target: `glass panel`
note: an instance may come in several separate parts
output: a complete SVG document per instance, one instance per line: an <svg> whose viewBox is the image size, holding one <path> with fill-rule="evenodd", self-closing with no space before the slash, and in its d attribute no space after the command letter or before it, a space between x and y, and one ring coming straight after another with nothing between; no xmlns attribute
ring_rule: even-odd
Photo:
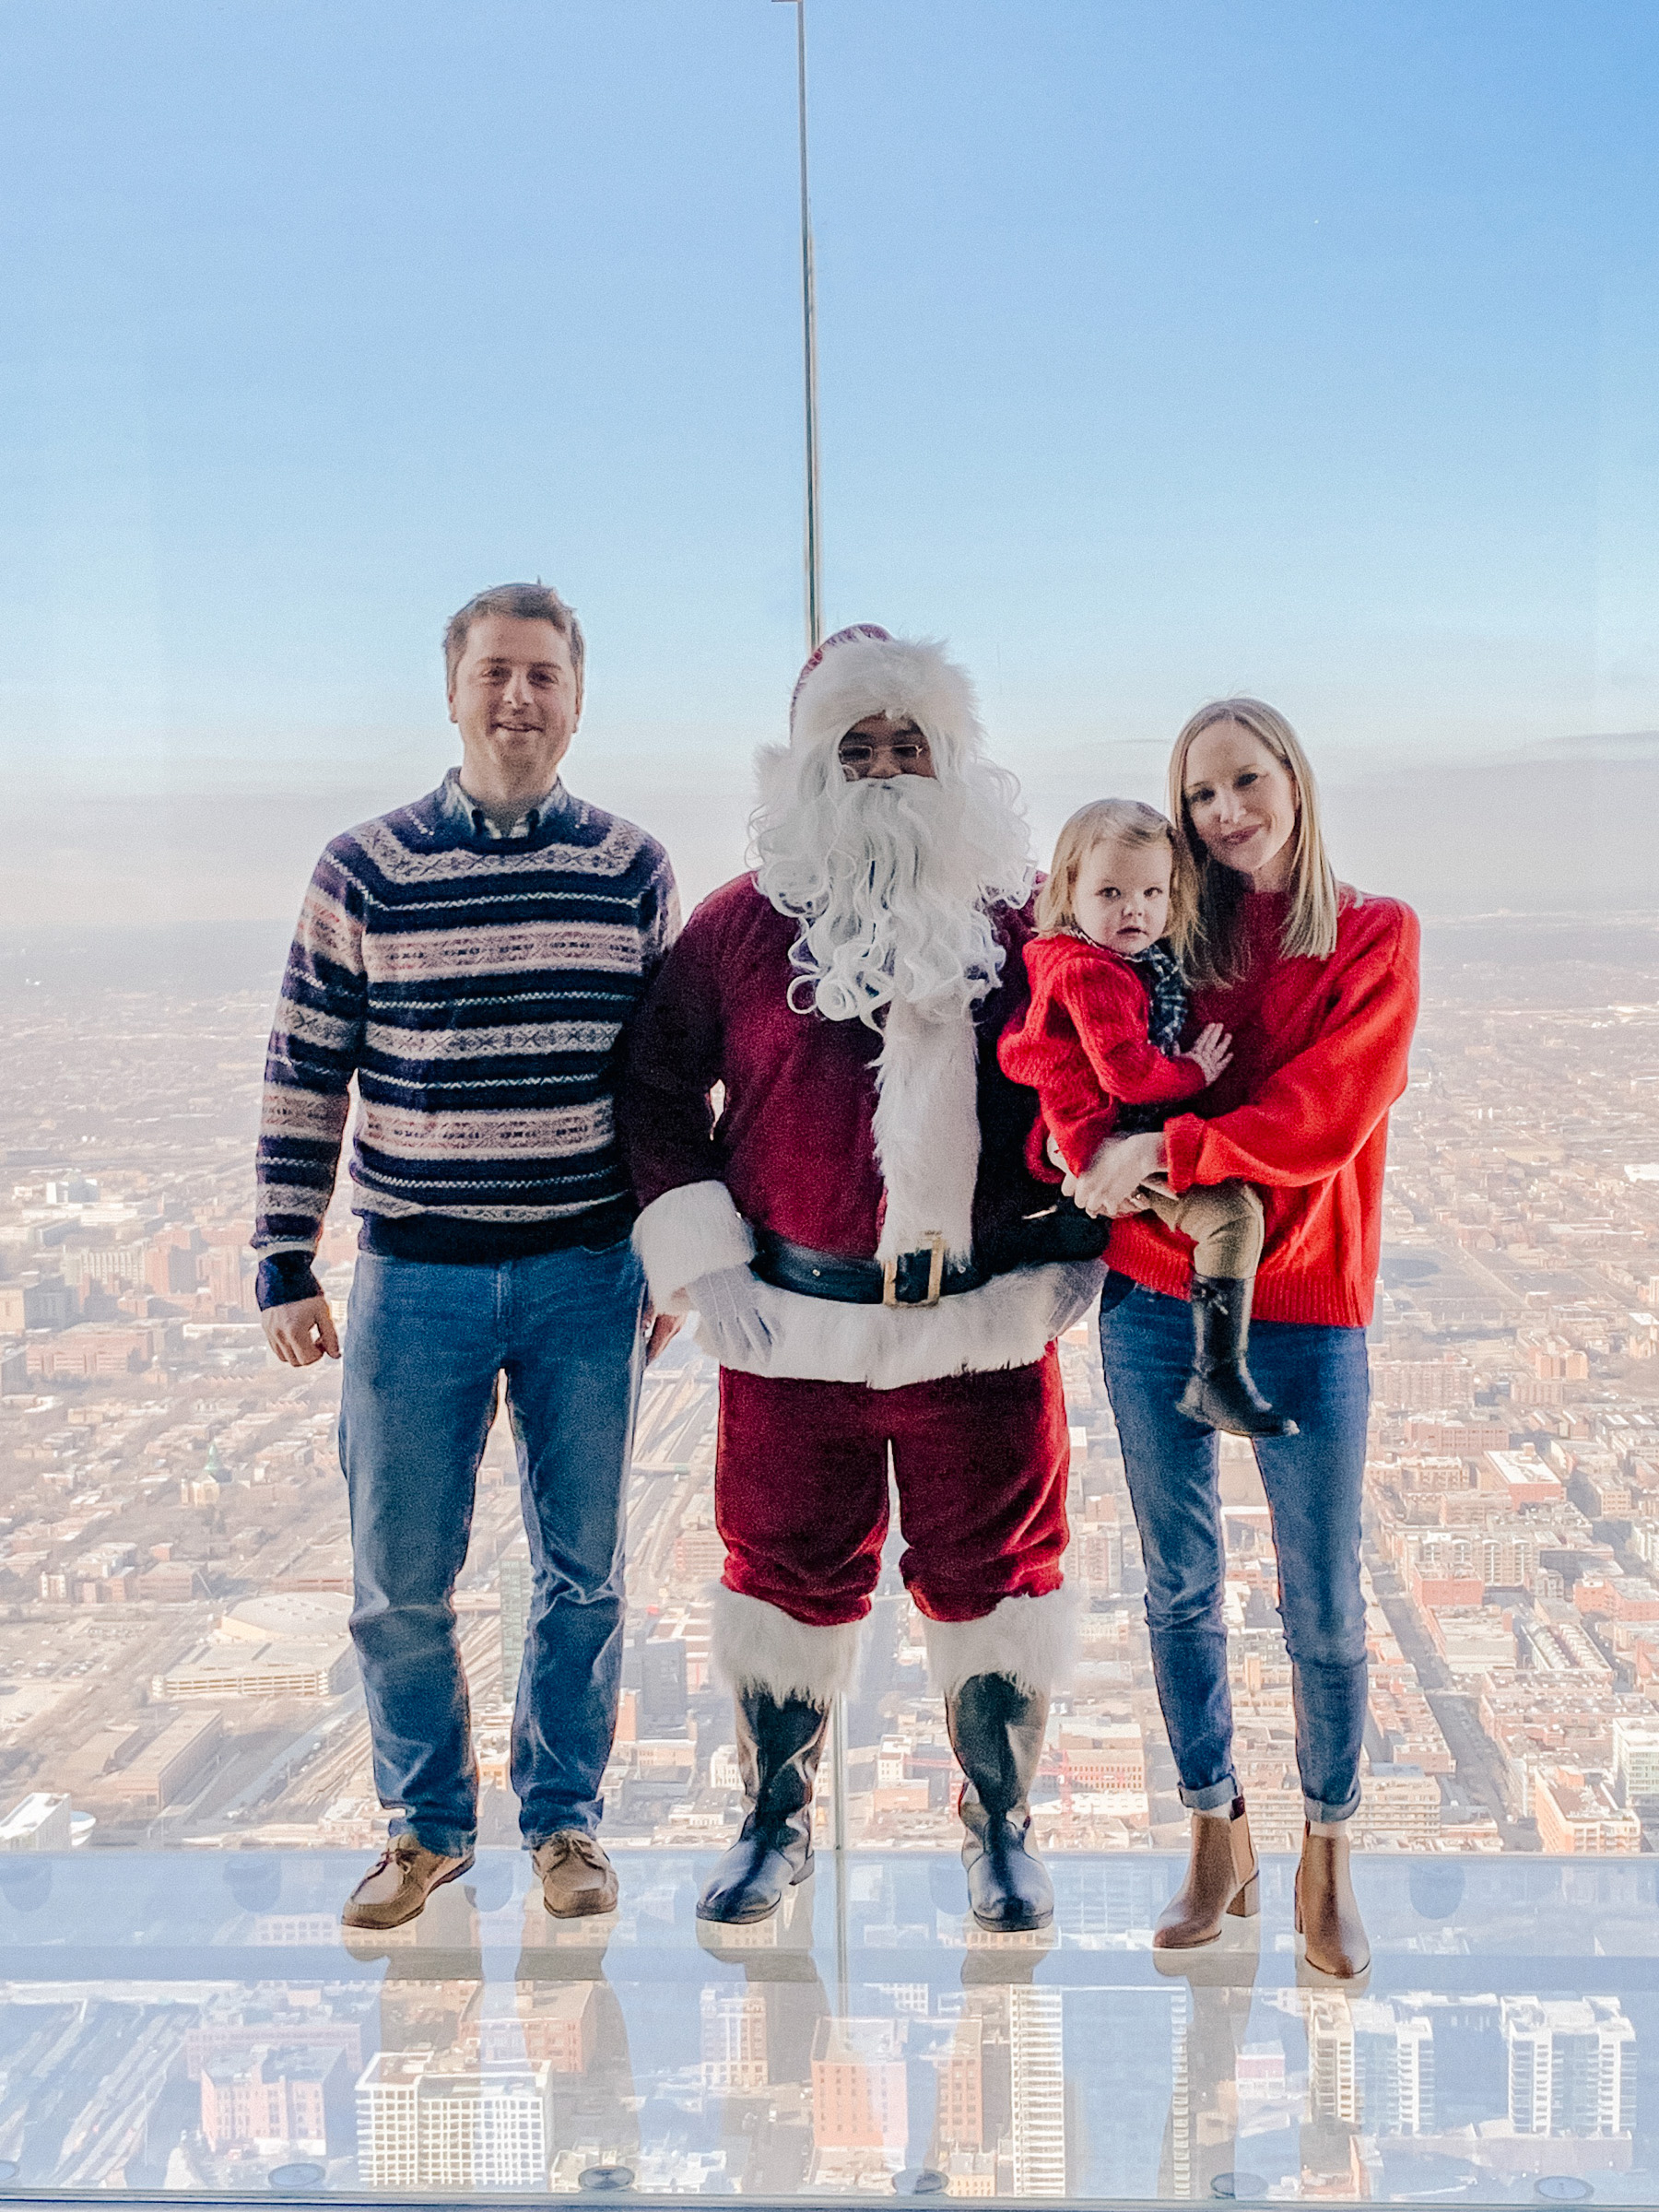
<svg viewBox="0 0 1659 2212"><path fill-rule="evenodd" d="M330 2192L730 2192L804 2198L859 2192L1155 2202L1300 2195L1498 2204L1588 2184L1599 2203L1651 2203L1659 2182L1659 2126L1642 2086L1659 2010L1651 1983L1659 1877L1648 1865L1366 1858L1359 1884L1377 1957L1368 1991L1304 1986L1290 1946L1288 1861L1268 1863L1261 1916L1183 1971L1149 1948L1150 1925L1180 1864L1163 1853L1064 1859L1053 1940L987 1936L964 1921L956 1869L944 1858L870 1853L821 1871L761 1928L710 1931L691 1918L700 1863L674 1851L627 1860L620 1913L594 1924L551 1921L517 1853L490 1851L413 1926L376 1938L340 1937L336 1900L359 1857L319 1851L0 1861L1 2171L19 2189Z"/></svg>

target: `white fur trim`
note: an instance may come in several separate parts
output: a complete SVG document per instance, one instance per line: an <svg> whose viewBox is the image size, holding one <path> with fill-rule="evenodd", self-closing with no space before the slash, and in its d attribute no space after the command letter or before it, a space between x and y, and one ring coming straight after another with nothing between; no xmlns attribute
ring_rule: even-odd
<svg viewBox="0 0 1659 2212"><path fill-rule="evenodd" d="M934 641L859 637L840 641L802 681L793 710L790 744L797 753L836 744L858 722L877 713L912 720L936 750L942 747L949 758L983 748L984 738L971 682L964 670Z"/></svg>
<svg viewBox="0 0 1659 2212"><path fill-rule="evenodd" d="M1030 1365L1041 1358L1048 1345L1087 1310L1100 1292L1105 1271L1100 1263L1092 1261L1027 1267L998 1276L976 1290L946 1298L933 1308L850 1304L810 1298L757 1281L757 1300L773 1338L766 1359L741 1363L747 1371L782 1378L855 1382L881 1391L963 1372L993 1371Z"/></svg>
<svg viewBox="0 0 1659 2212"><path fill-rule="evenodd" d="M895 999L887 1009L883 1046L877 1069L877 1100L873 1133L887 1200L877 1258L884 1260L922 1246L935 1233L944 1234L949 1259L967 1260L972 1248L971 1209L981 1148L977 1105L977 1039L971 1014L963 1010L939 1019L920 1015L907 1001Z"/></svg>
<svg viewBox="0 0 1659 2212"><path fill-rule="evenodd" d="M716 1591L712 1617L712 1661L717 1675L734 1690L756 1687L779 1699L800 1698L827 1709L836 1695L851 1688L863 1621L826 1626L800 1622L770 1603L720 1586Z"/></svg>
<svg viewBox="0 0 1659 2212"><path fill-rule="evenodd" d="M653 1302L659 1312L684 1312L688 1310L686 1285L713 1269L747 1264L756 1250L752 1233L738 1213L725 1185L715 1179L671 1188L641 1211L633 1228L633 1245L646 1274Z"/></svg>
<svg viewBox="0 0 1659 2212"><path fill-rule="evenodd" d="M1039 1695L1062 1687L1069 1678L1074 1657L1076 1603L1068 1590L1063 1588L1041 1596L1012 1595L1003 1598L986 1617L963 1622L941 1622L923 1618L931 1687L936 1695L950 1696L977 1675L999 1675L1010 1677L1026 1695Z"/></svg>

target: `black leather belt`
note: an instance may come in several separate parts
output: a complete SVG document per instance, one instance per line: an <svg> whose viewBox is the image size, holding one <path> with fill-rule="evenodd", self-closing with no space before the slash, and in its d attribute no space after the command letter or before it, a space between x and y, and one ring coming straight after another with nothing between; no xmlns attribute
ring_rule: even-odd
<svg viewBox="0 0 1659 2212"><path fill-rule="evenodd" d="M759 1230L753 1270L761 1279L785 1290L840 1302L928 1308L946 1297L977 1288L988 1279L988 1271L975 1265L947 1262L944 1237L933 1237L927 1245L884 1263L816 1252L769 1231Z"/></svg>
<svg viewBox="0 0 1659 2212"><path fill-rule="evenodd" d="M965 1264L947 1262L943 1236L886 1263L820 1253L759 1228L753 1270L763 1280L786 1290L833 1301L914 1308L935 1305L940 1299L977 1288L996 1276L1025 1266L1096 1259L1103 1253L1112 1224L1093 1219L1061 1198L1041 1211L1007 1225L983 1257Z"/></svg>

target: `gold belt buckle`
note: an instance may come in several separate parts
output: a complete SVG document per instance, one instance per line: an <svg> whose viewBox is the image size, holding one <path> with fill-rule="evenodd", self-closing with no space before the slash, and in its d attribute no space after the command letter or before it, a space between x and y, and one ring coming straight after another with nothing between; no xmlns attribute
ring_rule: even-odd
<svg viewBox="0 0 1659 2212"><path fill-rule="evenodd" d="M897 1270L900 1255L893 1256L882 1263L883 1283L883 1305L896 1309L901 1304L917 1308L936 1306L940 1302L946 1259L946 1241L942 1231L928 1233L919 1250L926 1250L930 1255L927 1292L924 1300L917 1301L900 1301L897 1294Z"/></svg>

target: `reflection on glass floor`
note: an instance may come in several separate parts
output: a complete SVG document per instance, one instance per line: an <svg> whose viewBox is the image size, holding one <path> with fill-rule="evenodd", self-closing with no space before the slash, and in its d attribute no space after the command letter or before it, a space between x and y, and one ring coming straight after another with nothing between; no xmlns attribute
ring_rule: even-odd
<svg viewBox="0 0 1659 2212"><path fill-rule="evenodd" d="M1356 1869L1377 1957L1364 1993L1300 1986L1289 1918L1290 1862L1266 1864L1262 1920L1168 1975L1150 1951L1149 1928L1180 1865L1151 1854L1057 1860L1058 1928L1046 1948L964 1926L960 1867L934 1853L826 1859L776 1922L750 1931L700 1931L691 1911L702 1862L665 1853L625 1856L621 1911L604 1922L551 1921L517 1853L490 1853L407 1929L347 1945L335 1919L361 1857L318 1853L96 1853L0 1859L0 2193L347 2194L734 2193L808 2199L899 2192L1005 2200L1291 2198L1651 2204L1659 2201L1659 1866L1643 1861L1368 1857Z"/></svg>

